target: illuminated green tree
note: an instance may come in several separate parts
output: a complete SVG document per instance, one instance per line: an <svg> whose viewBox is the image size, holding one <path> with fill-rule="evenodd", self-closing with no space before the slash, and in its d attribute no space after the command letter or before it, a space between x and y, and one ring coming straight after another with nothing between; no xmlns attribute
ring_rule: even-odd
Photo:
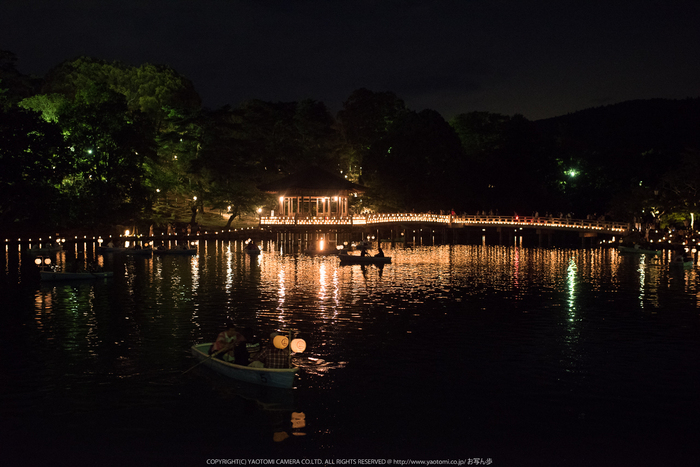
<svg viewBox="0 0 700 467"><path fill-rule="evenodd" d="M146 120L128 110L124 96L101 85L96 85L82 90L76 95L74 102L64 105L59 112L59 121L63 131L66 143L72 153L71 174L63 180L62 190L69 199L71 210L69 216L71 220L95 225L119 223L140 216L150 206L151 195L144 185L144 162L155 154L151 127Z"/></svg>
<svg viewBox="0 0 700 467"><path fill-rule="evenodd" d="M167 113L166 108L180 108L194 110L201 107L201 100L190 81L180 75L171 68L163 65L144 64L138 67L129 66L119 62L108 62L88 57L81 57L62 63L50 71L45 78L42 92L46 94L59 93L71 100L83 90L89 89L97 84L123 95L128 109L133 112L142 112L152 120L156 129Z"/></svg>

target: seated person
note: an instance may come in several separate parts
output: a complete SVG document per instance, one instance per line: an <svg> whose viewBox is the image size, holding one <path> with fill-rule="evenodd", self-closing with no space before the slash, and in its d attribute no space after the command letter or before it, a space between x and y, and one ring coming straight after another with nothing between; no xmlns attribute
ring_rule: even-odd
<svg viewBox="0 0 700 467"><path fill-rule="evenodd" d="M254 333L251 329L246 327L237 332L238 337L235 344L234 353L234 363L238 365L248 366L252 359L252 350L257 354L260 349L259 343L256 343L254 339Z"/></svg>
<svg viewBox="0 0 700 467"><path fill-rule="evenodd" d="M378 253L374 256L377 257L383 257L385 256L383 251L380 246L378 249Z"/></svg>
<svg viewBox="0 0 700 467"><path fill-rule="evenodd" d="M240 335L236 330L234 324L230 322L227 325L227 329L219 334L216 340L211 347L209 351L209 355L219 352L221 352L214 357L230 362L235 362L235 355L234 351L236 343Z"/></svg>
<svg viewBox="0 0 700 467"><path fill-rule="evenodd" d="M255 357L254 362L261 362L265 368L289 368L289 353L288 349L279 349L275 347L273 342L275 337L279 335L276 331L270 334L270 339L267 346Z"/></svg>

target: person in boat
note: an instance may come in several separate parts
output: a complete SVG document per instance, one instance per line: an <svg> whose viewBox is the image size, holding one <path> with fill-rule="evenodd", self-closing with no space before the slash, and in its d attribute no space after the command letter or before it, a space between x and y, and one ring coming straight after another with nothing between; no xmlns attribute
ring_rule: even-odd
<svg viewBox="0 0 700 467"><path fill-rule="evenodd" d="M378 247L378 253L374 256L377 257L383 257L385 256L383 251L381 247Z"/></svg>
<svg viewBox="0 0 700 467"><path fill-rule="evenodd" d="M245 343L245 347L248 354L248 362L253 361L261 351L261 343L257 337L257 333L252 329L247 327L243 329L243 333L246 339Z"/></svg>
<svg viewBox="0 0 700 467"><path fill-rule="evenodd" d="M232 322L228 322L226 330L219 333L216 340L209 349L209 354L211 355L217 352L222 351L215 357L228 362L232 362L235 361L235 348L237 341L239 341L240 334L236 330Z"/></svg>
<svg viewBox="0 0 700 467"><path fill-rule="evenodd" d="M361 253L360 256L363 257L367 255L367 251L364 245L363 245L361 249Z"/></svg>
<svg viewBox="0 0 700 467"><path fill-rule="evenodd" d="M234 363L238 365L247 366L260 351L260 344L255 339L253 330L246 327L238 332L234 350Z"/></svg>
<svg viewBox="0 0 700 467"><path fill-rule="evenodd" d="M111 239L107 245L108 248L114 248L115 246L113 241Z"/></svg>
<svg viewBox="0 0 700 467"><path fill-rule="evenodd" d="M279 349L274 346L274 338L280 334L276 332L270 333L270 339L267 345L255 358L251 364L257 362L262 363L265 368L289 368L289 351L286 349Z"/></svg>

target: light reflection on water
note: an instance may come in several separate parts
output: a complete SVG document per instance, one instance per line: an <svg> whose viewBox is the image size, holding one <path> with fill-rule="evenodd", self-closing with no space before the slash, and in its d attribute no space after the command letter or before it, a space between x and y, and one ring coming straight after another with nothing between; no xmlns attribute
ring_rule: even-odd
<svg viewBox="0 0 700 467"><path fill-rule="evenodd" d="M536 249L498 246L450 246L383 249L394 259L387 266L340 266L337 257L283 255L273 242L257 258L245 255L239 242L200 242L198 256L131 257L115 255L98 256L115 275L114 279L83 283L31 285L31 271L6 252L5 277L21 280L15 317L4 316L3 347L17 359L11 373L23 381L21 394L8 387L3 387L4 412L51 418L55 404L87 418L110 417L114 407L175 407L184 420L172 422L172 430L187 430L189 425L211 423L220 404L233 404L229 389L210 394L211 403L183 400L180 394L201 391L227 384L203 370L177 376L194 364L187 351L193 343L212 341L228 318L265 336L273 329L296 329L308 344L307 352L295 360L302 368L293 409L305 411L307 424L306 440L286 439L287 454L311 451L321 445L338 451L362 440L367 425L375 426L387 438L420 441L427 451L452 439L447 429L455 413L474 422L464 429L486 445L503 448L487 434L503 434L505 424L539 433L543 439L557 435L543 426L563 423L574 431L609 425L619 428L623 416L642 424L665 415L683 419L682 403L691 414L699 414L695 394L700 377L697 368L677 375L698 352L698 282L695 269L674 270L664 257L624 256L613 250ZM639 411L637 401L668 394L679 402L665 403L664 412ZM55 255L58 265L91 260L93 252L75 250ZM61 376L39 403L31 387ZM91 398L108 398L106 406L84 402ZM417 420L406 420L404 410L409 410ZM515 443L510 450L524 449L524 443ZM259 400L235 389L246 400ZM430 430L416 421L428 419ZM533 422L543 415L548 422Z"/></svg>

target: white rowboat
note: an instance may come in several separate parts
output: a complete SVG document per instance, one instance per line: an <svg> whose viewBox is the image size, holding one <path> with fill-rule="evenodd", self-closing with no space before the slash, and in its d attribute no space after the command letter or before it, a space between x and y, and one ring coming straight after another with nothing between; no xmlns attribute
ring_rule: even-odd
<svg viewBox="0 0 700 467"><path fill-rule="evenodd" d="M261 368L238 365L224 361L214 357L210 357L208 353L212 343L205 343L192 346L191 353L204 365L226 376L236 380L256 384L273 387L284 388L292 388L298 368L285 368L281 369L271 368Z"/></svg>

